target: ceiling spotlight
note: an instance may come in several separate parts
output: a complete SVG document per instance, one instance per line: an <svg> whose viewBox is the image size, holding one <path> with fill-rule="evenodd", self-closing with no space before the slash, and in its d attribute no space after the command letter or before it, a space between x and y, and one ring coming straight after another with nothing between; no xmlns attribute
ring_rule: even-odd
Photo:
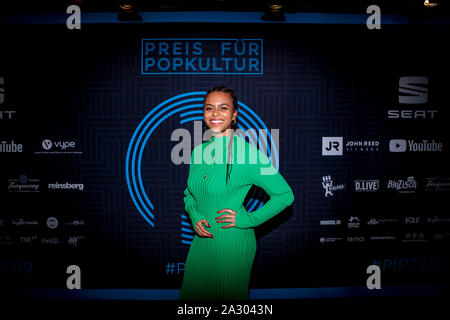
<svg viewBox="0 0 450 320"><path fill-rule="evenodd" d="M142 17L140 15L137 11L136 7L135 2L134 0L121 0L119 4L119 11L118 20L121 21L142 21Z"/></svg>
<svg viewBox="0 0 450 320"><path fill-rule="evenodd" d="M261 19L267 21L285 21L286 19L284 13L284 5L280 4L280 2L276 1L272 1L270 2L269 2L266 8L266 10Z"/></svg>
<svg viewBox="0 0 450 320"><path fill-rule="evenodd" d="M274 13L279 12L283 9L283 5L277 4L269 4L268 6L270 11Z"/></svg>
<svg viewBox="0 0 450 320"><path fill-rule="evenodd" d="M119 5L120 9L124 12L130 12L134 11L134 6L132 4L128 3L123 3Z"/></svg>
<svg viewBox="0 0 450 320"><path fill-rule="evenodd" d="M429 0L425 0L424 2L424 6L428 8L432 8L438 5L438 3L437 2L432 0L431 3Z"/></svg>

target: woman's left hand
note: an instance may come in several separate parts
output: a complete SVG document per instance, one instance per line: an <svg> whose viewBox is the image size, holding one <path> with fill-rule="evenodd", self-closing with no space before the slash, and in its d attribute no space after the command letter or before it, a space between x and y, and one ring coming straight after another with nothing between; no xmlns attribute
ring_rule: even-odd
<svg viewBox="0 0 450 320"><path fill-rule="evenodd" d="M216 212L219 213L227 212L227 214L224 214L218 217L216 217L216 222L219 223L229 222L230 224L221 227L223 228L227 228L234 227L235 225L235 221L236 211L226 208L218 211Z"/></svg>

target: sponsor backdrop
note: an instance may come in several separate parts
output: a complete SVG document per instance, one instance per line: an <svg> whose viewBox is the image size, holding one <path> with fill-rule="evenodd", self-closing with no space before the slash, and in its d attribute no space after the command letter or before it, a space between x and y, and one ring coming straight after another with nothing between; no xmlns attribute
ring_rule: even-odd
<svg viewBox="0 0 450 320"><path fill-rule="evenodd" d="M450 218L447 201L450 195L448 115L448 47L441 45L449 28L392 25L369 31L364 25L207 24L87 24L79 30L69 30L63 25L6 25L1 30L0 75L0 181L1 205L0 228L0 281L2 288L66 288L72 265L80 267L82 289L180 289L186 256L194 233L183 203L191 149L201 141L202 96L209 87L222 84L234 88L240 101L239 126L243 129L266 129L271 135L258 146L267 149L272 161L291 186L296 197L293 205L256 230L258 245L250 286L252 290L267 288L366 287L368 265L380 265L382 286L419 285L439 286L448 283L448 249ZM246 209L253 212L268 200L266 194L254 186L246 200ZM189 133L190 140L183 140L184 151L180 151L180 133ZM246 139L256 144L256 135Z"/></svg>

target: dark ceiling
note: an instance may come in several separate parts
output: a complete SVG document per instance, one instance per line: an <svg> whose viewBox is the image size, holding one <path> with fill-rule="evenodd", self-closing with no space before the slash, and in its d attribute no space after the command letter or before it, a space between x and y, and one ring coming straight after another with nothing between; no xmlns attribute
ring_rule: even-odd
<svg viewBox="0 0 450 320"><path fill-rule="evenodd" d="M381 13L406 13L430 10L442 12L448 10L448 1L444 0L429 1L439 3L434 9L428 9L424 7L423 0L361 0L346 0L342 1L334 0L219 0L102 0L45 0L41 1L33 0L2 0L0 3L0 13L13 12L34 12L38 13L53 12L64 12L69 4L78 4L83 12L105 12L118 11L119 3L134 3L137 11L256 11L262 12L266 10L269 3L276 4L284 4L284 12L298 12L351 13L365 13L368 6L374 4L378 5L381 9Z"/></svg>

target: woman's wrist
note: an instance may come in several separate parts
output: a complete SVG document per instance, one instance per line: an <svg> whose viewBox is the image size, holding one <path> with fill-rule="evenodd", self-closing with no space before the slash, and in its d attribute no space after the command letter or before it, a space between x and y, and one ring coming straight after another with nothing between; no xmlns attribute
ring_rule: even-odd
<svg viewBox="0 0 450 320"><path fill-rule="evenodd" d="M236 210L235 223L235 227L242 229L252 228L250 227L252 227L249 214L248 214L247 210L243 207L240 208Z"/></svg>

